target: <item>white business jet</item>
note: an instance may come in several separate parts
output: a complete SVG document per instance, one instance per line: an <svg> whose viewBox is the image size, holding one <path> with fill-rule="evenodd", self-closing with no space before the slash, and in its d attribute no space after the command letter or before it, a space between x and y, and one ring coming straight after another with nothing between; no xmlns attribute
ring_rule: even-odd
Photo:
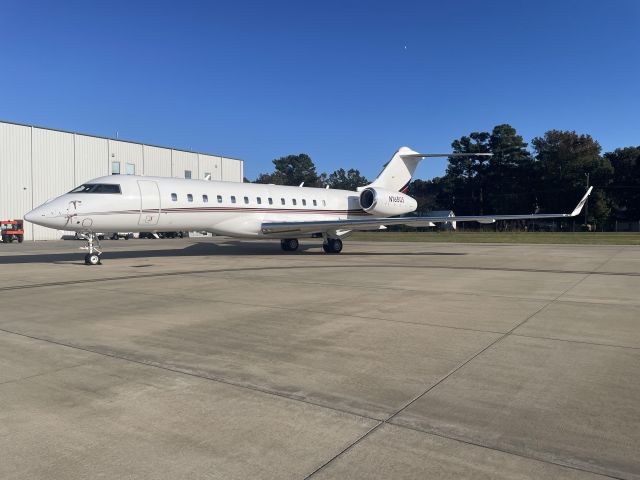
<svg viewBox="0 0 640 480"><path fill-rule="evenodd" d="M137 176L107 176L94 179L34 209L23 217L29 222L54 229L76 231L87 241L85 263L92 265L99 264L102 253L96 232L138 231L145 232L172 231L206 231L221 235L245 238L280 238L283 251L296 251L299 237L323 238L323 248L326 253L340 253L343 246L341 238L356 230L377 230L389 225L432 226L436 223L471 221L490 224L497 220L558 218L577 216L591 191L591 187L571 214L501 215L441 217L396 217L415 211L418 202L404 193L420 160L430 157L474 156L487 154L421 154L403 146L396 152L378 177L371 184L356 191L215 181Z"/></svg>

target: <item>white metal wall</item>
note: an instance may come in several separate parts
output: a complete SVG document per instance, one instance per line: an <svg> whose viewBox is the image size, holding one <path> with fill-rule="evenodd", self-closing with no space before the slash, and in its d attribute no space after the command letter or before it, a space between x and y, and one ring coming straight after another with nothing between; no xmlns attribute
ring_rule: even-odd
<svg viewBox="0 0 640 480"><path fill-rule="evenodd" d="M119 162L120 166L120 174L127 174L127 164L135 165L133 174L142 175L144 174L143 161L143 145L115 140L108 140L109 152L109 173L111 173L111 166L113 162Z"/></svg>
<svg viewBox="0 0 640 480"><path fill-rule="evenodd" d="M209 172L212 180L243 181L243 162L239 160L142 144L24 125L0 122L0 219L22 218L24 214L50 198L63 194L76 186L94 178L111 174L112 162L119 162L121 175L127 173L127 164L133 164L137 175L184 177L185 170L191 170L193 179L203 178ZM25 239L58 239L64 233L25 223Z"/></svg>
<svg viewBox="0 0 640 480"><path fill-rule="evenodd" d="M109 174L108 149L108 139L75 134L75 185L79 185L92 179Z"/></svg>
<svg viewBox="0 0 640 480"><path fill-rule="evenodd" d="M151 176L172 177L171 164L172 153L170 149L144 145L143 149L144 159L144 171L145 175Z"/></svg>
<svg viewBox="0 0 640 480"><path fill-rule="evenodd" d="M222 159L221 157L202 154L199 154L200 177L204 179L206 178L207 174L211 174L210 180L222 180Z"/></svg>
<svg viewBox="0 0 640 480"><path fill-rule="evenodd" d="M226 158L222 158L222 177L225 181L228 178L236 178L239 180L233 180L235 181L243 182L243 162L240 160Z"/></svg>
<svg viewBox="0 0 640 480"><path fill-rule="evenodd" d="M172 177L185 178L185 171L191 171L191 179L199 179L198 156L196 153L173 150L172 153Z"/></svg>
<svg viewBox="0 0 640 480"><path fill-rule="evenodd" d="M0 123L0 219L6 220L20 218L31 209L32 204L31 174L31 127L4 123ZM26 238L31 238L32 229L29 225L25 232Z"/></svg>
<svg viewBox="0 0 640 480"><path fill-rule="evenodd" d="M32 170L33 174L32 195L34 205L39 205L61 194L71 190L75 186L74 175L74 140L73 135L57 131L32 128ZM39 226L33 226L33 237L40 239L58 239L65 233Z"/></svg>

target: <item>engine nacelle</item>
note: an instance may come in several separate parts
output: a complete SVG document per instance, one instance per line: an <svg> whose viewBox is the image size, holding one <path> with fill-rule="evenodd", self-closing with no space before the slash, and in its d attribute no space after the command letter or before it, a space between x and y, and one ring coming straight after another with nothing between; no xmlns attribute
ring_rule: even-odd
<svg viewBox="0 0 640 480"><path fill-rule="evenodd" d="M412 212L416 210L417 206L416 200L400 192L372 187L368 187L361 191L359 199L361 208L366 212L372 215L384 217L394 216Z"/></svg>

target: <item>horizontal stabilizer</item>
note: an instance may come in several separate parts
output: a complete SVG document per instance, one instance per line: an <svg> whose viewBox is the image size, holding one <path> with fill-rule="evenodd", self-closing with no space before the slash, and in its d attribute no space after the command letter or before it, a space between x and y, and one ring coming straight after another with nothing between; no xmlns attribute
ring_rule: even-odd
<svg viewBox="0 0 640 480"><path fill-rule="evenodd" d="M426 154L416 153L411 154L402 154L399 156L409 158L421 158L444 157L464 157L483 156L487 156L489 157L494 155L491 153L430 153Z"/></svg>

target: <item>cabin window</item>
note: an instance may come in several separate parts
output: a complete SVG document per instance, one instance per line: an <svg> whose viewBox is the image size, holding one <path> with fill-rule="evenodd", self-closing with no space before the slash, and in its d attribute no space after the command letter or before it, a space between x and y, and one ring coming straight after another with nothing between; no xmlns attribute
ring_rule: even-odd
<svg viewBox="0 0 640 480"><path fill-rule="evenodd" d="M173 201L177 201L177 194L175 193L171 193L171 200Z"/></svg>
<svg viewBox="0 0 640 480"><path fill-rule="evenodd" d="M262 197L258 197L256 198L257 204L261 204L262 203L261 198Z"/></svg>
<svg viewBox="0 0 640 480"><path fill-rule="evenodd" d="M249 204L249 198L245 196L244 198L244 202L245 204Z"/></svg>
<svg viewBox="0 0 640 480"><path fill-rule="evenodd" d="M221 195L217 195L217 199L218 203L222 203L223 200Z"/></svg>
<svg viewBox="0 0 640 480"><path fill-rule="evenodd" d="M269 206L270 205L274 204L273 203L273 200L270 196L268 199Z"/></svg>
<svg viewBox="0 0 640 480"><path fill-rule="evenodd" d="M184 173L184 178L186 179L190 179L192 178L192 174L191 170L185 170Z"/></svg>
<svg viewBox="0 0 640 480"><path fill-rule="evenodd" d="M209 172L205 172L204 174L204 178L205 180L209 180L210 182L211 178L211 173Z"/></svg>
<svg viewBox="0 0 640 480"><path fill-rule="evenodd" d="M322 205L325 206L326 206L326 201L324 200L322 200Z"/></svg>
<svg viewBox="0 0 640 480"><path fill-rule="evenodd" d="M292 199L292 203L293 205L297 205L297 201L296 199Z"/></svg>
<svg viewBox="0 0 640 480"><path fill-rule="evenodd" d="M127 175L135 175L135 164L131 163L126 163L125 166Z"/></svg>
<svg viewBox="0 0 640 480"><path fill-rule="evenodd" d="M111 171L112 175L119 175L120 173L120 162L118 161L112 161L111 164Z"/></svg>
<svg viewBox="0 0 640 480"><path fill-rule="evenodd" d="M281 198L281 204L284 205L286 204L285 198Z"/></svg>
<svg viewBox="0 0 640 480"><path fill-rule="evenodd" d="M191 194L187 194L187 198L188 202L193 202L193 195Z"/></svg>
<svg viewBox="0 0 640 480"><path fill-rule="evenodd" d="M236 197L234 196L229 197L231 198L231 203L235 204L236 202Z"/></svg>
<svg viewBox="0 0 640 480"><path fill-rule="evenodd" d="M302 199L302 205L305 206L306 206L306 199Z"/></svg>
<svg viewBox="0 0 640 480"><path fill-rule="evenodd" d="M313 206L317 206L317 202L314 198L312 201L313 202Z"/></svg>
<svg viewBox="0 0 640 480"><path fill-rule="evenodd" d="M208 203L208 195L202 195L203 204L204 203Z"/></svg>

